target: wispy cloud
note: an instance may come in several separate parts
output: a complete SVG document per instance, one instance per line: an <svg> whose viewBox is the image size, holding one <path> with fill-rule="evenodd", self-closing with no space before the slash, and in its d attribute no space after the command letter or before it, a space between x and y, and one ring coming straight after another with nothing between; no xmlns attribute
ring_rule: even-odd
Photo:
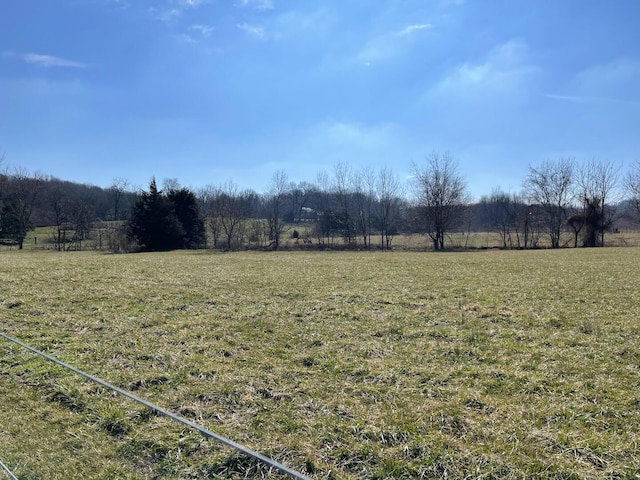
<svg viewBox="0 0 640 480"><path fill-rule="evenodd" d="M175 38L182 42L189 43L198 43L203 40L209 38L214 30L214 27L208 25L204 25L196 24L188 27L187 32L189 33L182 33L174 36Z"/></svg>
<svg viewBox="0 0 640 480"><path fill-rule="evenodd" d="M202 37L207 38L210 36L214 29L214 27L208 25L204 25L196 24L197 25L192 25L187 29L190 31L199 33Z"/></svg>
<svg viewBox="0 0 640 480"><path fill-rule="evenodd" d="M376 62L392 59L407 49L415 40L416 35L421 32L425 32L430 30L434 27L428 23L411 24L398 31L389 32L370 39L356 56L356 62L369 66Z"/></svg>
<svg viewBox="0 0 640 480"><path fill-rule="evenodd" d="M148 11L152 18L164 22L170 22L177 18L181 15L181 10L177 8L163 9L158 9L154 7L149 7Z"/></svg>
<svg viewBox="0 0 640 480"><path fill-rule="evenodd" d="M582 71L576 75L574 83L581 93L588 94L593 96L616 97L615 93L623 91L638 92L637 86L640 81L640 62L627 59L618 59L607 64L600 64L594 65Z"/></svg>
<svg viewBox="0 0 640 480"><path fill-rule="evenodd" d="M336 146L345 145L366 149L382 148L388 142L391 137L397 135L397 127L392 124L385 124L369 125L353 122L333 122L319 125L315 127L319 136L325 141Z"/></svg>
<svg viewBox="0 0 640 480"><path fill-rule="evenodd" d="M542 96L553 100L576 103L601 103L636 105L640 102L640 91L638 87L640 80L640 62L627 59L618 59L606 64L595 64L575 74L573 78L564 85L555 89L561 93L550 92L542 94Z"/></svg>
<svg viewBox="0 0 640 480"><path fill-rule="evenodd" d="M537 67L528 63L528 50L526 44L519 40L512 40L492 49L483 61L476 63L465 63L458 66L432 88L427 96L445 98L449 97L459 99L463 97L467 98L486 99L492 95L506 96L512 93L526 91L527 84L531 77L540 71Z"/></svg>
<svg viewBox="0 0 640 480"><path fill-rule="evenodd" d="M205 0L172 0L163 7L149 7L148 10L149 14L155 19L164 22L170 22L175 20L180 17L185 10L194 9L208 2Z"/></svg>
<svg viewBox="0 0 640 480"><path fill-rule="evenodd" d="M264 28L259 26L252 25L245 23L235 25L241 30L253 37L263 41L268 40L269 36Z"/></svg>
<svg viewBox="0 0 640 480"><path fill-rule="evenodd" d="M300 167L299 157L306 156L307 171L317 172L326 170L329 163L347 162L356 169L367 166L374 168L383 166L392 158L411 158L414 150L411 139L407 137L405 127L391 122L373 123L329 120L295 128L293 136L289 130L278 137L278 160L284 163L287 171L296 172ZM249 148L258 150L267 148L263 145L253 145ZM269 142L273 141L271 136Z"/></svg>
<svg viewBox="0 0 640 480"><path fill-rule="evenodd" d="M605 97L588 96L574 95L543 94L542 94L543 97L555 100L568 102L585 104L590 103L603 103L635 105L640 105L640 102L636 101L622 100L624 99Z"/></svg>
<svg viewBox="0 0 640 480"><path fill-rule="evenodd" d="M273 0L239 0L238 5L244 7L249 7L258 10L271 10L275 8Z"/></svg>
<svg viewBox="0 0 640 480"><path fill-rule="evenodd" d="M409 25L397 33L400 35L411 35L415 33L433 28L434 27L430 24L415 24L413 25Z"/></svg>
<svg viewBox="0 0 640 480"><path fill-rule="evenodd" d="M205 3L205 0L177 0L177 4L180 6L188 8L193 8L197 7L202 4Z"/></svg>
<svg viewBox="0 0 640 480"><path fill-rule="evenodd" d="M546 94L542 94L543 97L555 100L565 101L577 103L586 103L594 100L594 98L579 96L568 95Z"/></svg>
<svg viewBox="0 0 640 480"><path fill-rule="evenodd" d="M44 68L85 68L89 66L88 64L75 61L56 56L32 53L23 54L19 54L9 51L2 52L4 57L17 57L29 64Z"/></svg>

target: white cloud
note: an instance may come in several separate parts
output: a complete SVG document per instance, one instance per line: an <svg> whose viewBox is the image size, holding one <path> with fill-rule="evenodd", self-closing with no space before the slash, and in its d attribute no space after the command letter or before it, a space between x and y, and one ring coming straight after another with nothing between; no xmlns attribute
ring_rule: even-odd
<svg viewBox="0 0 640 480"><path fill-rule="evenodd" d="M593 99L586 97L568 95L544 94L542 96L550 99L557 100L572 102L577 103L586 103Z"/></svg>
<svg viewBox="0 0 640 480"><path fill-rule="evenodd" d="M418 32L422 30L427 30L432 28L432 24L413 24L415 25L410 25L406 27L397 34L402 35L410 35Z"/></svg>
<svg viewBox="0 0 640 480"><path fill-rule="evenodd" d="M191 25L189 28L190 32L191 31L199 32L202 37L207 38L210 36L214 29L214 27L207 25L203 25L197 24L195 25Z"/></svg>
<svg viewBox="0 0 640 480"><path fill-rule="evenodd" d="M183 7L186 8L192 8L197 7L202 4L205 3L205 0L178 0L178 5Z"/></svg>
<svg viewBox="0 0 640 480"><path fill-rule="evenodd" d="M149 14L156 20L164 22L169 22L177 18L181 15L181 10L177 8L166 9L160 10L151 6L148 10Z"/></svg>
<svg viewBox="0 0 640 480"><path fill-rule="evenodd" d="M183 33L175 35L175 38L180 41L185 43L189 43L193 44L198 43L202 40L210 37L211 33L214 31L214 27L206 25L201 25L198 24L189 26L187 30L190 33Z"/></svg>
<svg viewBox="0 0 640 480"><path fill-rule="evenodd" d="M395 125L386 123L382 124L368 125L357 122L339 122L329 122L315 125L311 131L310 136L315 139L320 143L335 147L342 147L346 146L359 149L372 150L381 148L391 143L392 139L398 135L397 127Z"/></svg>
<svg viewBox="0 0 640 480"><path fill-rule="evenodd" d="M197 40L191 36L185 33L179 33L181 34L176 34L173 36L177 41L185 43L192 44L198 43L198 40Z"/></svg>
<svg viewBox="0 0 640 480"><path fill-rule="evenodd" d="M640 62L623 59L604 64L594 65L580 72L576 77L577 86L583 91L598 94L607 94L635 87L637 92L637 87L640 83Z"/></svg>
<svg viewBox="0 0 640 480"><path fill-rule="evenodd" d="M237 28L254 37L260 40L268 40L268 35L263 27L251 25L246 23L242 23L240 24L236 24Z"/></svg>
<svg viewBox="0 0 640 480"><path fill-rule="evenodd" d="M464 101L476 99L482 101L496 96L506 96L515 93L523 93L528 88L530 80L539 72L539 68L528 63L528 48L522 41L512 40L491 50L483 61L475 63L469 62L459 65L439 82L431 88L427 95L428 99L443 98Z"/></svg>
<svg viewBox="0 0 640 480"><path fill-rule="evenodd" d="M275 8L273 0L239 0L238 5L245 7L249 7L258 10L271 10Z"/></svg>
<svg viewBox="0 0 640 480"><path fill-rule="evenodd" d="M605 97L589 96L569 95L547 94L542 94L543 97L555 100L586 104L587 103L598 103L605 104L603 103L627 105L640 105L640 101L619 98Z"/></svg>
<svg viewBox="0 0 640 480"><path fill-rule="evenodd" d="M478 58L453 66L438 77L431 77L424 93L419 98L418 104L425 115L428 134L436 141L447 145L464 143L470 145L508 141L515 142L516 135L529 141L537 125L531 126L526 130L518 130L528 117L527 112L535 110L536 103L540 103L539 86L544 77L542 69L532 63L527 45L518 39L497 46Z"/></svg>
<svg viewBox="0 0 640 480"><path fill-rule="evenodd" d="M171 0L167 5L167 7L155 8L157 7L149 7L148 12L155 20L159 20L163 22L170 22L180 17L185 10L196 8L206 3L209 0Z"/></svg>
<svg viewBox="0 0 640 480"><path fill-rule="evenodd" d="M52 68L56 67L65 68L85 68L89 65L55 56L30 53L21 56L24 61L30 64L45 68Z"/></svg>
<svg viewBox="0 0 640 480"><path fill-rule="evenodd" d="M624 59L619 59L606 64L593 65L577 73L566 85L559 87L557 92L543 94L543 96L550 99L578 103L608 103L631 104L636 105L640 103L640 63Z"/></svg>
<svg viewBox="0 0 640 480"><path fill-rule="evenodd" d="M430 23L408 25L401 30L384 34L370 39L360 51L356 55L355 59L357 63L370 67L373 63L391 59L399 55L415 42L416 35L420 32L425 32L434 28Z"/></svg>

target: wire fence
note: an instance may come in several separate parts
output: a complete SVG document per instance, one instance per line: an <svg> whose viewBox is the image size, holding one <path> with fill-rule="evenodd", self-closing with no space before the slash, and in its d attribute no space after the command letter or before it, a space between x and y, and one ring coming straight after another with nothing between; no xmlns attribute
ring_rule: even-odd
<svg viewBox="0 0 640 480"><path fill-rule="evenodd" d="M18 480L17 478L9 468L0 460L0 468L6 472L9 477L10 478L14 480Z"/></svg>
<svg viewBox="0 0 640 480"><path fill-rule="evenodd" d="M272 468L293 478L301 480L312 480L312 479L274 460L248 448L234 441L205 428L180 416L136 396L97 377L76 368L26 344L10 336L0 332L1 337L21 347L85 378L123 396L152 410L159 414L171 419L200 433L206 437L211 438L237 451L255 459ZM12 479L17 479L9 469L0 460L0 466L10 475Z"/></svg>

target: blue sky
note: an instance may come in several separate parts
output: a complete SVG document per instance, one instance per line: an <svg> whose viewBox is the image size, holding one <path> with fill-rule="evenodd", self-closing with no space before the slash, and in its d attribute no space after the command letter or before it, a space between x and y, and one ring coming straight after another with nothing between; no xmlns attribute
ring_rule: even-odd
<svg viewBox="0 0 640 480"><path fill-rule="evenodd" d="M314 181L319 171L331 172L335 164L346 161L354 168L387 166L404 179L431 151L449 151L458 162L473 195L489 194L494 187L518 191L529 165L573 154L579 161L593 158L612 160L627 166L640 157L640 2L636 0L114 0L0 0L0 148L9 166L19 166L68 180L107 186L118 176L137 186L147 186L150 178L177 178L182 185L194 187L228 182L262 191L275 171L284 170L292 181Z"/></svg>

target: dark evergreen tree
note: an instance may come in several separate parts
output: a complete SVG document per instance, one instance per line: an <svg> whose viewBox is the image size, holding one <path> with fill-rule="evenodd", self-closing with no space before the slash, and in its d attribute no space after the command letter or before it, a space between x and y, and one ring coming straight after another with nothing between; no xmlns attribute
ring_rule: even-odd
<svg viewBox="0 0 640 480"><path fill-rule="evenodd" d="M603 246L602 241L601 243L602 234L606 229L604 218L604 213L601 200L597 197L593 197L591 198L585 197L584 201L585 205L584 222L586 229L582 246L589 247Z"/></svg>
<svg viewBox="0 0 640 480"><path fill-rule="evenodd" d="M137 242L142 250L150 251L178 249L184 247L185 232L175 213L174 207L171 201L157 189L156 180L152 179L148 192L143 191L133 207L131 217L127 227L129 238Z"/></svg>
<svg viewBox="0 0 640 480"><path fill-rule="evenodd" d="M15 203L8 200L0 203L0 239L17 244L20 242L21 238L24 238L22 226L18 215L16 214Z"/></svg>
<svg viewBox="0 0 640 480"><path fill-rule="evenodd" d="M167 197L173 207L175 215L183 230L182 247L187 249L198 248L204 245L206 239L204 221L201 217L196 197L193 192L186 188L177 189L173 189L168 192Z"/></svg>

